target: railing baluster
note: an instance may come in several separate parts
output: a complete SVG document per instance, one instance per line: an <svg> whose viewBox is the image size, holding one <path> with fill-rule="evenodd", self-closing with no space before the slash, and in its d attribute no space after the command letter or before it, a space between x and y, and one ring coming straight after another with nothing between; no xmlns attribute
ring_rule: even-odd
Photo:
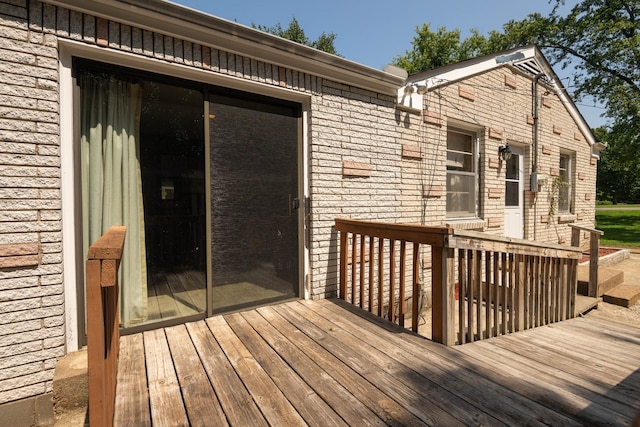
<svg viewBox="0 0 640 427"><path fill-rule="evenodd" d="M406 274L406 241L402 240L400 244L400 273L399 294L398 317L398 323L404 328L405 314L405 290L406 282L405 278Z"/></svg>
<svg viewBox="0 0 640 427"><path fill-rule="evenodd" d="M412 285L413 289L412 302L412 329L414 332L418 332L419 303L422 296L421 294L422 292L420 280L420 246L418 243L414 243L413 248L413 281Z"/></svg>
<svg viewBox="0 0 640 427"><path fill-rule="evenodd" d="M374 275L375 267L375 252L374 237L370 235L369 240L369 263L368 286L368 308L369 312L373 313L374 295L374 281L375 273Z"/></svg>
<svg viewBox="0 0 640 427"><path fill-rule="evenodd" d="M525 273L526 273L525 268L524 255L520 254L516 254L515 266L516 270L515 290L516 292L516 309L517 313L516 322L516 331L520 331L525 329L525 323L526 309L525 302L526 298Z"/></svg>
<svg viewBox="0 0 640 427"><path fill-rule="evenodd" d="M465 298L467 297L467 282L466 251L462 249L458 250L458 300L459 314L458 312L460 341L463 344L467 342L466 323L466 302Z"/></svg>
<svg viewBox="0 0 640 427"><path fill-rule="evenodd" d="M492 322L492 313L491 309L492 307L492 303L491 264L491 252L487 251L485 254L485 283L484 287L485 301L485 317L486 323L485 334L485 338L491 338Z"/></svg>
<svg viewBox="0 0 640 427"><path fill-rule="evenodd" d="M508 287L507 289L508 281L508 270L507 253L501 253L501 305L502 312L501 327L501 334L503 335L507 334L508 316Z"/></svg>
<svg viewBox="0 0 640 427"><path fill-rule="evenodd" d="M474 251L474 260L475 264L474 271L474 279L473 279L475 283L474 287L476 292L476 339L478 340L482 340L483 323L482 308L483 295L482 288L482 251Z"/></svg>
<svg viewBox="0 0 640 427"><path fill-rule="evenodd" d="M508 329L510 333L515 332L515 322L516 316L514 296L515 288L516 284L515 279L515 262L513 253L508 255L509 261L509 265L508 269L509 275L508 301L509 313L509 325Z"/></svg>
<svg viewBox="0 0 640 427"><path fill-rule="evenodd" d="M339 294L340 298L346 301L347 289L348 256L348 248L347 250L348 237L349 231L340 231L340 247L339 251L340 259L340 263L339 268L340 272L339 279L340 283L339 290Z"/></svg>
<svg viewBox="0 0 640 427"><path fill-rule="evenodd" d="M496 337L499 333L499 325L500 303L499 299L500 291L500 283L499 260L500 256L499 252L493 252L493 316L493 331L492 336Z"/></svg>
<svg viewBox="0 0 640 427"><path fill-rule="evenodd" d="M384 239L379 237L378 242L378 316L381 317L383 316L384 286Z"/></svg>
<svg viewBox="0 0 640 427"><path fill-rule="evenodd" d="M390 321L394 322L395 310L395 303L396 273L395 246L395 240L391 239L389 241L389 286L388 317Z"/></svg>
<svg viewBox="0 0 640 427"><path fill-rule="evenodd" d="M357 236L354 232L351 237L352 248L351 251L351 278L350 282L351 298L351 303L356 304L356 282L357 274L356 276L357 261L356 263L357 257Z"/></svg>
<svg viewBox="0 0 640 427"><path fill-rule="evenodd" d="M360 234L360 254L359 277L359 307L363 309L364 305L365 271L366 260L365 259L365 238L364 234Z"/></svg>

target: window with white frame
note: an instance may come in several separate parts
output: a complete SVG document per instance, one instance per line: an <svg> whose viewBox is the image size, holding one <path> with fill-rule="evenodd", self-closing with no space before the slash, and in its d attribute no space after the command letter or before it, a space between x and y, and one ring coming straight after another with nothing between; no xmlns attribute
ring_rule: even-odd
<svg viewBox="0 0 640 427"><path fill-rule="evenodd" d="M477 164L477 136L473 132L450 128L447 132L447 160L446 164L447 174L447 190L446 209L448 218L468 218L477 216L477 183L478 179Z"/></svg>
<svg viewBox="0 0 640 427"><path fill-rule="evenodd" d="M573 209L572 203L573 177L573 166L572 155L567 153L561 153L559 163L559 178L560 184L558 190L558 211L561 213L570 213Z"/></svg>

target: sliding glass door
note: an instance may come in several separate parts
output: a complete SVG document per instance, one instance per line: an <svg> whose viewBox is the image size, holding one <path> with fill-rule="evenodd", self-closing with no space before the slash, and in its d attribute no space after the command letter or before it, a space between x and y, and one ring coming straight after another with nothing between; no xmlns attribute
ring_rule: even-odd
<svg viewBox="0 0 640 427"><path fill-rule="evenodd" d="M298 184L300 105L279 100L82 60L77 66L80 146L78 188L82 190L83 246L82 263L89 246L112 225L127 225L124 255L120 270L120 295L121 327L131 330L146 329L159 322L164 325L217 313L299 297L299 188Z"/></svg>

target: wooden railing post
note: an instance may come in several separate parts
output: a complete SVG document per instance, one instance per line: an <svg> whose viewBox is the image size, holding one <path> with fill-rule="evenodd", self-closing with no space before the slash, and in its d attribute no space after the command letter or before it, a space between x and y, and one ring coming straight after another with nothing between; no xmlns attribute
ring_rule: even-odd
<svg viewBox="0 0 640 427"><path fill-rule="evenodd" d="M605 233L603 231L575 225L570 225L572 232L571 245L574 246L579 247L580 243L580 235L581 231L585 231L589 233L589 276L588 297L600 297L600 290L598 284L598 272L599 250L599 237Z"/></svg>
<svg viewBox="0 0 640 427"><path fill-rule="evenodd" d="M89 417L91 426L109 426L113 424L119 342L118 284L117 278L119 265L122 255L126 230L124 226L111 228L89 248L86 264L87 336L89 403Z"/></svg>
<svg viewBox="0 0 640 427"><path fill-rule="evenodd" d="M455 344L455 285L454 262L454 250L447 247L446 237L442 246L432 246L432 339L447 346L451 346Z"/></svg>
<svg viewBox="0 0 640 427"><path fill-rule="evenodd" d="M598 273L599 251L599 233L591 231L590 236L590 248L589 250L590 254L589 277L589 285L588 296L593 297L600 297L600 292L598 288Z"/></svg>

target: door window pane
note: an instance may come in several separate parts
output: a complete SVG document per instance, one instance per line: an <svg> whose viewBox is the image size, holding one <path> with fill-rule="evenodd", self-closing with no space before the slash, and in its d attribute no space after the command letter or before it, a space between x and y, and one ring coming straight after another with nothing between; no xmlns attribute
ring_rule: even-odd
<svg viewBox="0 0 640 427"><path fill-rule="evenodd" d="M519 206L519 200L520 196L519 191L519 181L507 181L505 184L505 206L512 206L516 207Z"/></svg>

